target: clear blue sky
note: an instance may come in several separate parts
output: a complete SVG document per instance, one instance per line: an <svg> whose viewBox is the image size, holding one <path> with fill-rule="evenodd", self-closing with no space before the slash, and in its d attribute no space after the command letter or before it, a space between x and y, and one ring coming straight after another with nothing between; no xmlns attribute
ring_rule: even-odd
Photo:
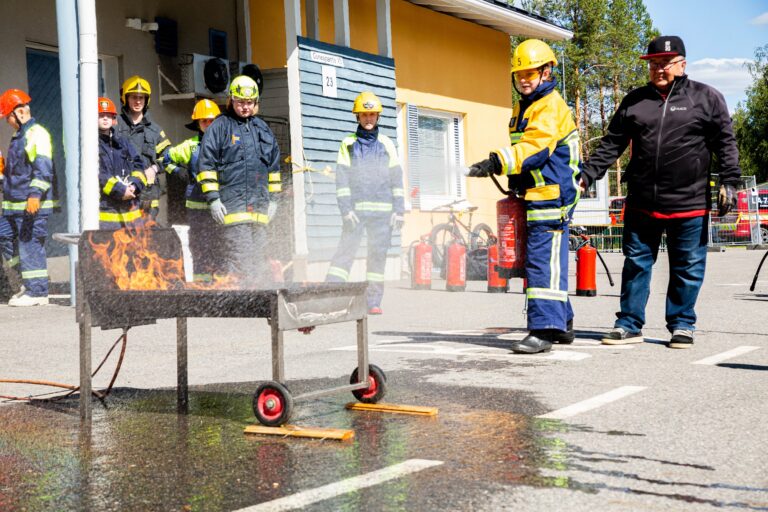
<svg viewBox="0 0 768 512"><path fill-rule="evenodd" d="M734 0L726 1L704 0L643 0L655 27L664 35L679 35L686 45L687 72L691 79L710 84L722 92L728 103L729 110L734 111L738 102L746 100L745 90L753 81L744 67L744 62L753 60L755 48L768 44L768 0Z"/></svg>

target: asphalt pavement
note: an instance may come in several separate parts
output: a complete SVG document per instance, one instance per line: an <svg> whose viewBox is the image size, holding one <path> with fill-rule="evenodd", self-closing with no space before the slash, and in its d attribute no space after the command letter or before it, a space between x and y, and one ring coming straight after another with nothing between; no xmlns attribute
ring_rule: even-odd
<svg viewBox="0 0 768 512"><path fill-rule="evenodd" d="M190 415L180 416L175 412L176 323L172 320L130 329L123 367L104 406L95 401L92 428L84 428L79 421L76 399L30 405L3 400L0 421L0 510L596 510L768 510L768 326L768 268L753 293L747 290L763 251L732 250L709 254L705 284L699 299L696 341L692 350L669 350L663 310L667 276L664 252L655 268L643 344L620 347L600 346L598 339L612 327L618 300L622 256L604 255L617 283L611 288L603 271L598 273L598 297L572 297L577 341L541 355L511 355L507 345L525 335L524 299L517 279L507 294L485 294L484 283L471 282L466 292L446 292L441 280L429 291L409 290L407 282L387 283L382 316L369 317L370 361L385 370L389 389L385 402L439 407L437 418L348 412L343 406L353 398L347 394L298 403L292 424L355 430L355 440L345 442L245 436L242 427L254 422L250 404L257 382L269 379L271 368L269 325L262 319L189 319L189 381L192 386ZM32 308L0 307L0 379L33 379L76 384L78 379L78 331L73 307L55 305ZM355 325L321 326L310 334L286 333L286 383L293 393L345 383L356 364ZM94 368L121 332L93 330ZM38 386L0 383L0 395L26 395L52 391ZM93 381L96 389L108 385L116 356L115 352Z"/></svg>

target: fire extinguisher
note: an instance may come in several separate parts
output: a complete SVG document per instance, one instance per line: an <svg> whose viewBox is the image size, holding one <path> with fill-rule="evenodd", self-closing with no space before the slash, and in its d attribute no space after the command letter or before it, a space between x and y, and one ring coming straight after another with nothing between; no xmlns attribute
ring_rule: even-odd
<svg viewBox="0 0 768 512"><path fill-rule="evenodd" d="M446 291L464 291L466 287L466 247L461 241L455 240L446 247Z"/></svg>
<svg viewBox="0 0 768 512"><path fill-rule="evenodd" d="M411 284L413 289L431 289L432 263L432 247L428 242L428 234L421 237L420 241L412 248L411 257L412 266L411 271Z"/></svg>
<svg viewBox="0 0 768 512"><path fill-rule="evenodd" d="M490 293L506 293L508 284L507 279L500 276L498 271L499 253L498 241L495 237L491 237L488 242L487 265L487 291Z"/></svg>
<svg viewBox="0 0 768 512"><path fill-rule="evenodd" d="M610 285L615 286L609 270L598 250L592 245L591 240L585 233L578 236L582 239L576 250L576 296L596 296L596 258L599 258L607 273Z"/></svg>
<svg viewBox="0 0 768 512"><path fill-rule="evenodd" d="M500 277L507 279L514 277L525 277L525 267L527 232L526 228L527 214L524 200L511 191L504 190L493 175L490 175L497 187L506 197L497 202L497 223L499 262L498 267L498 273Z"/></svg>

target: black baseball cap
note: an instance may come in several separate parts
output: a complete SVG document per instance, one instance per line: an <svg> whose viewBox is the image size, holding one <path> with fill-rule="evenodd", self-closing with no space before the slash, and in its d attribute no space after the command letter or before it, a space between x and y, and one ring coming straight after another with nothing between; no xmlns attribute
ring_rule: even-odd
<svg viewBox="0 0 768 512"><path fill-rule="evenodd" d="M649 43L646 54L639 57L642 59L649 59L657 57L674 56L678 55L685 57L686 53L684 44L681 38L677 36L658 36Z"/></svg>

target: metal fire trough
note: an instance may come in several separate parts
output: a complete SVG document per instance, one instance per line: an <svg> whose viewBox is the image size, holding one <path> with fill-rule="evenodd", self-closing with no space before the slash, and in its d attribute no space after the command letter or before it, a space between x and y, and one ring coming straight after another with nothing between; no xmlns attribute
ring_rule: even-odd
<svg viewBox="0 0 768 512"><path fill-rule="evenodd" d="M111 274L95 256L94 244L110 243L114 231L85 231L79 240L77 317L80 329L80 412L82 420L91 420L91 382L92 327L127 329L134 326L156 323L157 319L176 318L177 368L177 404L179 413L188 413L187 330L187 317L267 318L271 328L272 380L261 384L254 395L254 413L259 421L267 425L278 425L288 422L295 401L343 391L352 391L357 399L364 402L377 402L386 390L386 377L380 369L368 363L366 283L317 283L269 289L187 289L181 279L175 283L175 290L120 290ZM292 396L283 383L285 378L283 332L348 321L357 321L357 349L358 368L352 373L350 384ZM156 228L151 231L152 250L158 257L182 259L181 242L173 229Z"/></svg>

